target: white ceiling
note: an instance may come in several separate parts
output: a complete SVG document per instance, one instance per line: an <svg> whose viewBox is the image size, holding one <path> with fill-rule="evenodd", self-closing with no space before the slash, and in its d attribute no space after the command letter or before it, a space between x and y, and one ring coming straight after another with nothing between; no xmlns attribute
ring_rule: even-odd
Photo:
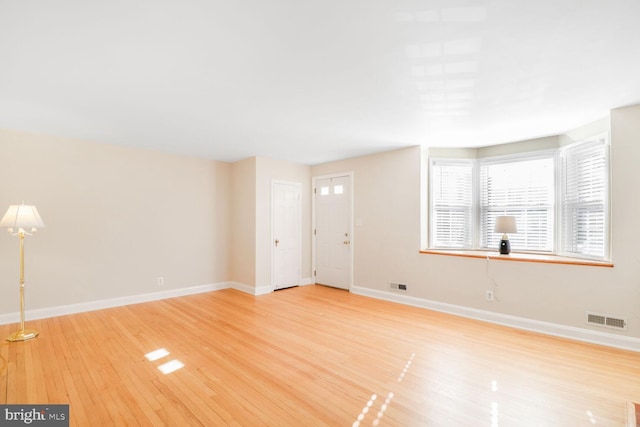
<svg viewBox="0 0 640 427"><path fill-rule="evenodd" d="M256 155L313 164L411 145L450 146L479 146L556 134L606 116L610 109L640 102L640 1L636 0L117 0L0 0L0 127L127 145L230 161Z"/></svg>

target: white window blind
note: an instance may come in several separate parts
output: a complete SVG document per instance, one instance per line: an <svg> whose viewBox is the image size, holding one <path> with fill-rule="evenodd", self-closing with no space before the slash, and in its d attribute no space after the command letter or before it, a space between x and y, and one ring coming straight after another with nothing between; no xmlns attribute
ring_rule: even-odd
<svg viewBox="0 0 640 427"><path fill-rule="evenodd" d="M501 235L494 232L495 220L498 215L511 215L516 217L517 233L509 235L512 249L535 251L554 251L554 182L555 178L554 155L550 154L539 158L509 158L498 161L480 161L480 216L481 248L498 248Z"/></svg>
<svg viewBox="0 0 640 427"><path fill-rule="evenodd" d="M431 164L430 172L431 176L431 209L430 246L436 248L472 248L473 212L473 161L458 161L434 160Z"/></svg>
<svg viewBox="0 0 640 427"><path fill-rule="evenodd" d="M605 137L601 137L595 140L569 147L561 151L561 174L562 190L561 223L562 229L561 236L563 253L568 255L598 258L605 258L608 254L608 172L609 152Z"/></svg>

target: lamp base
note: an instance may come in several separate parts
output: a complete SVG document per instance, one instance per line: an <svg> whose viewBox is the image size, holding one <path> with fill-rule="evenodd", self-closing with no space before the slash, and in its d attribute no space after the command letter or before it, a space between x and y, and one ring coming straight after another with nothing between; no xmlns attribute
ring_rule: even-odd
<svg viewBox="0 0 640 427"><path fill-rule="evenodd" d="M510 252L510 244L509 240L506 240L504 239L500 241L500 251L499 249L500 254L509 254Z"/></svg>
<svg viewBox="0 0 640 427"><path fill-rule="evenodd" d="M25 329L14 332L6 338L6 340L11 342L24 341L32 339L38 336L39 332L36 331L31 329Z"/></svg>

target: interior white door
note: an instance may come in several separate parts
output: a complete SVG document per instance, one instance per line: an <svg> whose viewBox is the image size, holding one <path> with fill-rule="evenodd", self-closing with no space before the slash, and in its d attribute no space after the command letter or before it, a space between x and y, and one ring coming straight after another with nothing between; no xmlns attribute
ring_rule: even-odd
<svg viewBox="0 0 640 427"><path fill-rule="evenodd" d="M349 176L340 176L338 177L318 179L314 188L315 208L315 282L321 284L349 290L351 274L351 185Z"/></svg>
<svg viewBox="0 0 640 427"><path fill-rule="evenodd" d="M272 246L272 283L275 290L299 285L301 281L301 185L296 183L273 182L272 189L272 233L273 237Z"/></svg>

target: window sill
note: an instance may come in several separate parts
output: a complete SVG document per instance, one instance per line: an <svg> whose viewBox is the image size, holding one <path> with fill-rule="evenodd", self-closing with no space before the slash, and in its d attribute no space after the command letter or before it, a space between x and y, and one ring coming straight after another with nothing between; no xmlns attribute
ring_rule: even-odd
<svg viewBox="0 0 640 427"><path fill-rule="evenodd" d="M463 257L485 259L508 261L533 262L544 263L588 266L609 267L613 267L613 263L606 261L600 261L558 256L554 255L527 253L515 253L513 252L508 255L502 255L495 251L467 250L437 250L428 249L419 251L423 254L428 254Z"/></svg>

